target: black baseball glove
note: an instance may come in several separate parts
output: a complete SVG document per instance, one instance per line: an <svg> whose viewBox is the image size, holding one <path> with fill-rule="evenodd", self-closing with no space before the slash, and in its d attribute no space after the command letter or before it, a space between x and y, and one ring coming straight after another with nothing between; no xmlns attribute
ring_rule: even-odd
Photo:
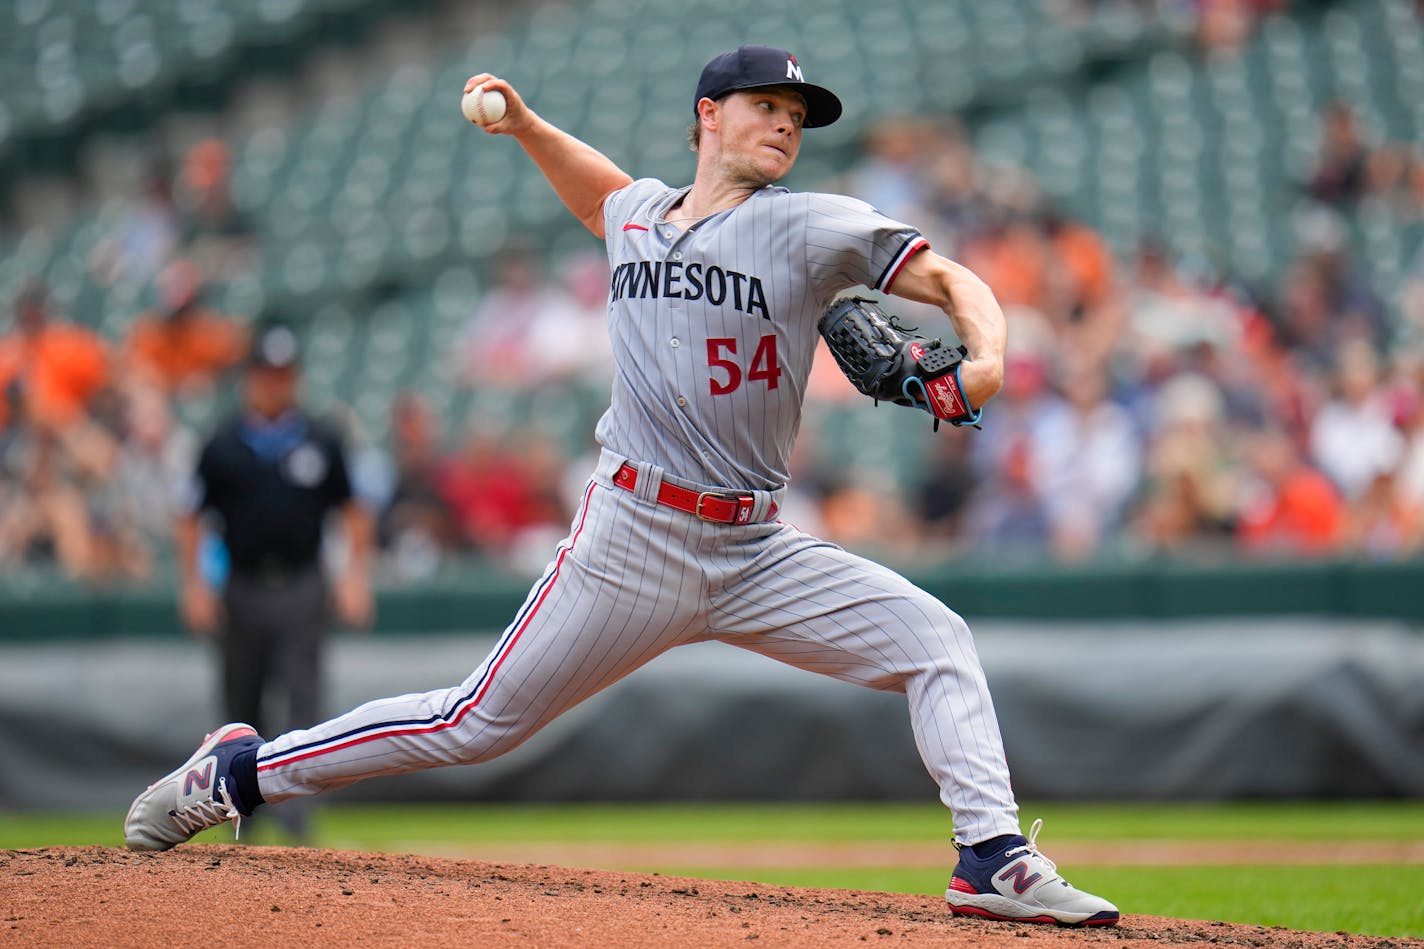
<svg viewBox="0 0 1424 949"><path fill-rule="evenodd" d="M833 302L818 321L819 329L838 365L858 390L878 402L883 401L919 408L934 416L936 429L942 420L957 426L977 424L982 411L971 408L960 383L959 367L968 351L963 347L948 347L942 341L912 334L911 328L901 327L872 300L860 297L846 297Z"/></svg>

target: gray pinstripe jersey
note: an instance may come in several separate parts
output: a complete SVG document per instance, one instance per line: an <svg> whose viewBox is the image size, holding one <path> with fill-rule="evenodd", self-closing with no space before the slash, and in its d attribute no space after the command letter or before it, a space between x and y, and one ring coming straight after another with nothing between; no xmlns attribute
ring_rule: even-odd
<svg viewBox="0 0 1424 949"><path fill-rule="evenodd" d="M704 485L768 490L783 486L818 336L816 322L824 306L841 290L858 285L886 290L908 258L929 245L916 229L889 219L858 199L767 186L736 207L705 218L683 233L660 220L689 187L674 189L656 179L641 179L608 197L603 217L611 269L609 322L616 365L611 405L597 426L597 438L605 447L633 459L658 464L677 477Z"/></svg>

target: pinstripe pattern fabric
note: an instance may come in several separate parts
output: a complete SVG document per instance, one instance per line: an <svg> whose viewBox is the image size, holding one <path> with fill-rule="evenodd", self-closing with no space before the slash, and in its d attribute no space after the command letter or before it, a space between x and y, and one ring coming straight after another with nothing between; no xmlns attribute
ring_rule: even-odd
<svg viewBox="0 0 1424 949"><path fill-rule="evenodd" d="M629 457L655 461L681 477L707 484L766 489L783 486L788 478L788 462L801 419L801 404L819 337L816 324L825 305L844 289L859 285L886 289L908 257L929 245L915 229L883 216L863 202L845 197L765 187L738 206L706 218L685 232L661 222L672 204L687 192L644 178L609 197L604 209L611 277L609 324L617 360L610 406L597 427L598 442ZM779 373L773 382L755 377L758 364L765 370L773 347Z"/></svg>
<svg viewBox="0 0 1424 949"><path fill-rule="evenodd" d="M972 841L1017 831L1017 818L991 702L968 629L958 616L893 572L781 523L734 526L705 523L612 486L610 478L623 457L606 452L569 536L490 655L465 682L455 688L374 701L313 729L293 732L263 746L258 757L260 789L269 803L331 790L371 776L484 761L511 750L563 712L677 645L715 639L800 667L880 690L906 693L918 749L952 813L959 837Z"/></svg>
<svg viewBox="0 0 1424 949"><path fill-rule="evenodd" d="M1019 829L994 711L969 631L960 617L897 574L778 522L734 526L710 523L654 503L662 479L699 490L755 490L759 512L780 503L817 339L818 315L836 293L858 284L886 290L909 258L927 245L919 233L852 199L767 188L681 232L662 219L684 192L645 178L610 196L604 208L611 271L609 326L616 360L612 402L596 431L604 452L571 530L489 657L455 688L374 701L313 729L283 735L262 747L257 758L260 790L269 803L309 795L377 775L489 760L515 747L558 715L676 645L713 639L866 687L906 693L917 746L954 817L958 838L973 843ZM612 475L627 460L638 469L634 492L612 485Z"/></svg>

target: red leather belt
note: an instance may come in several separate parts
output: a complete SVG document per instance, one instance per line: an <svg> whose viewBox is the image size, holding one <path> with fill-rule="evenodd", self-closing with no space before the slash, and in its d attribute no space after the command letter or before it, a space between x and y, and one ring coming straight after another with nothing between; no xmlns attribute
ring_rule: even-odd
<svg viewBox="0 0 1424 949"><path fill-rule="evenodd" d="M752 522L755 495L748 493L726 492L703 492L679 487L663 480L658 490L657 502L665 506L694 515L704 521L728 524L747 524ZM613 476L613 484L631 492L636 488L638 472L631 464L624 463ZM765 518L769 520L776 515L776 505L772 503Z"/></svg>

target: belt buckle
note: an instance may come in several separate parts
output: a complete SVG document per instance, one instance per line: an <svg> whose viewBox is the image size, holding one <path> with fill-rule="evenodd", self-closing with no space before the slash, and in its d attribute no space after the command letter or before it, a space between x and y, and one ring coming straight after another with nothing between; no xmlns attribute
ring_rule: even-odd
<svg viewBox="0 0 1424 949"><path fill-rule="evenodd" d="M753 496L745 494L724 492L706 491L698 494L694 512L695 516L704 521L715 523L741 523L742 502L754 502ZM710 516L703 512L704 503L708 498L716 500L723 500L736 503L737 507L729 520ZM750 505L746 509L750 518Z"/></svg>

